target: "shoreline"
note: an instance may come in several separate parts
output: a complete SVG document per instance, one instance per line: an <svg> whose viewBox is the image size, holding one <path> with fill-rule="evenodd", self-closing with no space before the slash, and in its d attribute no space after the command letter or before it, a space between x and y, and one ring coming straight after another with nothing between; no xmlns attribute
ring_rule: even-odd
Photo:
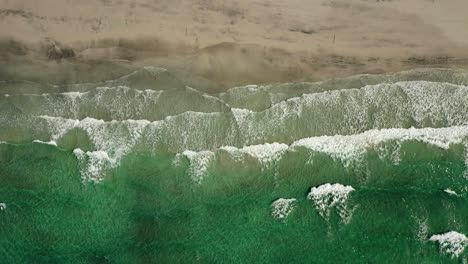
<svg viewBox="0 0 468 264"><path fill-rule="evenodd" d="M200 49L188 50L185 46L182 52L177 49L148 48L142 49L134 43L165 43L156 39L143 38L134 40L107 40L107 47L98 46L80 49L76 46L56 44L56 48L63 50L71 50L73 57L50 57L51 45L47 46L44 42L26 45L12 39L4 39L0 45L7 48L2 49L0 67L0 79L5 80L25 80L58 84L67 84L103 81L120 77L144 66L152 66L165 68L171 71L179 71L198 79L201 78L215 86L218 92L238 85L290 82L318 81L361 74L379 74L392 73L420 68L443 68L468 70L468 56L431 55L394 57L394 58L357 56L334 54L295 53L275 48L270 48L234 43L223 43Z"/></svg>

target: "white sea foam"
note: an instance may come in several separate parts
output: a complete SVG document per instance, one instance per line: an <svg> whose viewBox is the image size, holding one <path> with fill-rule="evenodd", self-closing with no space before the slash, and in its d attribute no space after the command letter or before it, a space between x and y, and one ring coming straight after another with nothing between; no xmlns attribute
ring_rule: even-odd
<svg viewBox="0 0 468 264"><path fill-rule="evenodd" d="M468 126L454 126L443 128L412 128L406 129L398 128L371 130L359 134L349 135L323 136L301 139L294 142L289 146L282 143L268 143L248 146L240 148L226 146L221 148L236 157L248 155L257 159L264 169L277 162L289 150L295 151L299 148L307 148L312 154L316 152L326 154L334 159L341 160L346 167L361 161L369 149L382 151L382 143L391 141L392 148L380 157L391 156L391 160L398 161L399 147L403 141L413 140L418 141L444 149L448 149L453 144L459 144L468 145ZM212 117L214 122L220 113L185 112L184 114L165 118L164 120L152 122L145 120L104 121L91 118L80 120L44 116L38 117L44 121L50 136L50 141L58 142L69 131L76 128L85 131L97 151L104 151L113 159L118 160L129 152L143 136L146 145L151 144L156 147L155 142L161 142L166 145L170 145L172 149L190 149L194 147L202 150L205 145L216 143L193 140L204 136L206 128L211 130L210 122L205 122L205 130L196 130L180 127L179 123L189 123L190 127L200 125L200 118ZM235 134L228 134L221 138L217 137L218 142L234 142ZM214 157L219 149L213 149ZM177 140L170 135L178 135ZM464 163L468 164L468 154ZM164 143L168 139L172 141Z"/></svg>
<svg viewBox="0 0 468 264"><path fill-rule="evenodd" d="M48 132L50 133L51 137L50 141L54 141L56 142L69 130L75 127L79 124L79 120L71 119L60 118L47 116L40 116L38 117L46 121Z"/></svg>
<svg viewBox="0 0 468 264"><path fill-rule="evenodd" d="M39 117L45 120L51 135L51 141L46 143L53 145L69 131L73 129L81 129L85 132L96 148L96 151L88 152L84 152L79 149L75 150L74 153L80 161L82 168L82 178L85 180L96 181L100 181L102 176L101 170L108 167L109 164L115 166L123 156L127 154L137 142L142 135L144 128L151 122L144 120L132 120L104 122L104 121L91 118L86 118L80 121L76 120L44 116ZM43 141L35 140L35 142L44 143Z"/></svg>
<svg viewBox="0 0 468 264"><path fill-rule="evenodd" d="M280 198L276 200L271 204L271 210L272 210L271 214L273 218L279 219L283 219L287 217L293 210L295 206L296 200L297 199L292 198L290 199Z"/></svg>
<svg viewBox="0 0 468 264"><path fill-rule="evenodd" d="M347 167L359 164L369 150L377 150L381 158L387 157L396 163L399 161L399 152L402 143L409 140L413 140L444 149L448 149L453 144L460 144L468 140L468 126L456 126L458 127L440 128L424 128L418 129L414 128L404 129L397 128L393 129L371 130L360 134L341 136L343 135L314 137L302 139L295 142L289 146L281 143L268 143L248 146L241 148L230 146L226 146L210 151L214 156L218 155L219 150L226 151L237 160L242 160L244 155L248 155L258 160L262 167L262 169L266 169L273 164L277 163L288 150L294 151L300 148L305 148L312 152L322 153L327 155L334 159L339 160ZM382 144L391 141L390 147L382 147Z"/></svg>
<svg viewBox="0 0 468 264"><path fill-rule="evenodd" d="M210 151L202 151L198 152L190 151L185 151L181 154L185 156L189 159L190 163L188 170L188 172L194 183L199 184L201 183L203 179L208 173L209 166L214 157L214 153Z"/></svg>
<svg viewBox="0 0 468 264"><path fill-rule="evenodd" d="M338 134L345 134L358 133L373 127L399 127L407 125L408 120L415 120L417 126L432 125L442 125L447 126L462 125L468 123L468 108L464 102L468 99L468 88L464 86L418 81L420 82L402 82L394 84L386 84L370 85L360 89L347 89L308 94L281 102L262 112L254 112L246 109L232 108L231 110L237 126L236 135L244 144L249 145L267 141L272 137L285 137L289 140L295 140L305 135L296 131L310 131L309 135ZM115 119L123 120L131 116L136 118L146 112L142 103L132 103L131 107L125 104L123 106L118 102L126 102L130 99L118 92L107 99L105 112ZM67 100L59 107L49 107L52 115L59 116L66 108L68 118L81 118L80 111L75 109L76 99ZM95 89L99 92L104 93L110 89L121 89L122 91L133 90L127 87L121 87L113 88L106 87ZM101 105L97 94L96 101L90 101L89 105ZM140 95L131 93L137 98L142 99ZM154 98L143 94L143 98ZM145 93L145 91L135 91L135 93ZM192 116L197 113L188 111ZM196 149L188 146L184 149ZM60 97L52 102L59 102ZM303 118L307 118L307 122L303 122ZM147 105L154 105L153 101Z"/></svg>
<svg viewBox="0 0 468 264"><path fill-rule="evenodd" d="M418 141L444 149L448 149L451 144L461 144L468 136L468 126L455 126L446 128L422 128L418 129L414 128L405 129L401 128L397 128L377 130L370 130L360 134L343 136L339 135L333 136L324 136L307 138L299 140L293 143L290 147L304 147L310 150L326 154L335 159L342 160L346 167L354 161L359 161L367 151L368 149L389 141L395 141L398 147L402 142L410 140Z"/></svg>
<svg viewBox="0 0 468 264"><path fill-rule="evenodd" d="M317 187L312 187L307 197L309 199L313 201L315 207L321 216L327 220L329 219L332 207L336 209L338 214L344 223L348 223L351 219L352 214L353 210L348 209L347 203L350 193L354 191L354 187L342 185L337 183L335 184L326 183Z"/></svg>
<svg viewBox="0 0 468 264"><path fill-rule="evenodd" d="M245 88L246 88L250 91L254 91L258 89L260 87L257 85L246 85Z"/></svg>
<svg viewBox="0 0 468 264"><path fill-rule="evenodd" d="M443 234L432 235L429 240L434 242L438 242L442 253L450 255L453 257L457 257L463 252L465 248L468 244L468 238L463 234L459 233L455 231L451 231Z"/></svg>
<svg viewBox="0 0 468 264"><path fill-rule="evenodd" d="M264 88L264 86L261 86L253 84L247 84L249 85L238 86L230 88L224 93L221 94L223 94L227 93L232 94L237 92L246 90L249 91L256 91Z"/></svg>
<svg viewBox="0 0 468 264"><path fill-rule="evenodd" d="M327 91L319 93L307 94L283 101L262 112L262 114L245 112L236 115L241 117L242 132L253 127L256 134L249 134L248 139L253 142L263 135L272 131L280 133L288 129L288 124L293 123L296 128L295 120L307 118L309 122L296 123L303 130L317 130L321 133L338 133L343 134L358 133L370 127L383 128L391 126L398 127L407 125L408 120L413 120L418 126L422 126L442 124L446 126L466 125L468 120L468 108L466 102L468 98L468 87L464 86L441 83L419 82L402 82L391 84L368 85L360 89L351 89ZM260 115L263 126L257 127L250 124L257 122ZM321 126L317 127L318 122Z"/></svg>
<svg viewBox="0 0 468 264"><path fill-rule="evenodd" d="M370 128L400 127L407 126L408 122L413 122L418 126L455 126L468 124L468 108L466 102L468 98L468 87L444 83L436 83L420 81L386 84L368 85L358 89L351 89L335 90L306 94L279 102L260 112L237 108L231 110L245 144L254 144L274 135L296 138L296 131L310 131L314 134L352 134L359 133Z"/></svg>
<svg viewBox="0 0 468 264"><path fill-rule="evenodd" d="M283 93L269 93L269 98L272 105L277 104L281 102L282 101L287 100L288 97L287 94Z"/></svg>
<svg viewBox="0 0 468 264"><path fill-rule="evenodd" d="M420 240L424 240L427 239L427 236L429 228L428 223L428 219L423 219L425 220L419 220L418 223L418 230L417 235Z"/></svg>
<svg viewBox="0 0 468 264"><path fill-rule="evenodd" d="M156 75L159 74L166 72L168 72L168 70L164 68L160 67L150 66L144 66L143 69L151 73Z"/></svg>
<svg viewBox="0 0 468 264"><path fill-rule="evenodd" d="M433 83L438 83L455 84L466 83L466 74L464 73L454 71L445 69L430 69L425 68L421 69L416 69L407 71L403 71L396 74L380 74L376 75L370 74L361 74L347 77L315 82L302 82L301 84L310 86L306 88L312 89L326 85L335 84L333 83L342 84L351 83L358 80L360 84L365 85L370 82L371 83L377 82L391 84L407 82L429 82L422 80L411 80L417 76L417 79L424 79L424 76L430 76L431 81L433 76L440 76L441 73L446 76L450 76L450 80L454 80L452 82L444 81L444 77L439 81L433 81ZM233 94L245 91L256 91L261 90L269 93L276 85L246 85L244 86L239 86L228 89L225 93L229 94ZM281 86L289 86L300 83L281 83ZM283 91L289 92L287 89ZM404 81L409 80L411 81Z"/></svg>
<svg viewBox="0 0 468 264"><path fill-rule="evenodd" d="M151 122L146 120L105 121L92 118L86 118L82 120L67 119L58 117L40 116L39 118L44 121L50 136L50 140L57 142L68 132L73 129L79 129L84 131L95 147L96 151L104 151L112 159L118 162L122 157L128 153L143 135L148 127L150 127L146 140L154 143L161 138L161 130L174 128L171 126L168 127L163 124L173 124L172 119L186 117L190 119L208 115L214 116L217 113L209 113L187 112L176 117L168 117L164 120ZM177 132L180 136L177 143L189 144L192 139L188 134L184 135ZM197 171L198 166L196 166L191 169L195 181L199 181L198 178L200 175ZM197 119L192 122L196 124Z"/></svg>
<svg viewBox="0 0 468 264"><path fill-rule="evenodd" d="M99 86L91 90L83 92L74 91L72 92L48 93L39 94L22 94L19 96L41 96L45 97L54 96L61 96L71 98L77 98L82 97L86 95L95 96L101 95L106 92L113 91L111 92L128 91L132 91L138 95L153 94L157 96L163 91L159 90L153 90L147 89L143 90L135 89L122 85L116 86Z"/></svg>
<svg viewBox="0 0 468 264"><path fill-rule="evenodd" d="M61 138L68 132L73 129L78 128L84 130L92 141L98 150L103 150L116 155L123 154L134 145L136 141L141 135L144 129L150 122L146 120L137 120L113 121L105 122L105 121L92 118L86 118L82 120L77 120L55 117L41 116L40 118L46 121L47 127L53 141L57 142Z"/></svg>
<svg viewBox="0 0 468 264"><path fill-rule="evenodd" d="M449 194L454 196L458 196L458 194L454 191L448 188L449 189L446 189L443 191Z"/></svg>
<svg viewBox="0 0 468 264"><path fill-rule="evenodd" d="M256 113L257 112L250 111L252 110L237 108L232 108L231 111L236 121L240 128L243 128L244 124L246 124L249 120L250 115L252 115ZM249 128L245 128L243 129L247 129Z"/></svg>
<svg viewBox="0 0 468 264"><path fill-rule="evenodd" d="M47 142L39 140L33 140L34 143L45 144L50 145L57 146L57 143L56 142L52 140Z"/></svg>
<svg viewBox="0 0 468 264"><path fill-rule="evenodd" d="M261 166L262 170L269 168L277 161L288 148L288 145L278 143L266 144L249 146L242 148L238 148L230 146L225 146L213 151L201 151L197 152L193 151L185 151L181 154L176 155L173 161L173 166L179 166L181 162L181 156L185 156L189 159L190 163L188 170L189 175L191 176L194 182L201 183L202 180L207 172L208 168L215 159L218 150L226 151L237 160L242 161L245 155L255 158Z"/></svg>
<svg viewBox="0 0 468 264"><path fill-rule="evenodd" d="M7 207L5 203L0 203L0 211L3 211L7 209Z"/></svg>
<svg viewBox="0 0 468 264"><path fill-rule="evenodd" d="M280 156L288 149L288 145L279 143L265 143L267 144L249 146L239 149L239 151L246 153L258 159L261 163L265 164L277 160L279 156Z"/></svg>
<svg viewBox="0 0 468 264"><path fill-rule="evenodd" d="M61 94L64 96L66 96L70 98L76 98L80 97L85 93L81 92L65 92Z"/></svg>
<svg viewBox="0 0 468 264"><path fill-rule="evenodd" d="M22 104L18 97L31 97L27 102L33 99L34 103L32 108L26 107L31 114L44 115L76 119L80 119L84 113L103 113L114 119L124 120L128 118L141 116L146 114L158 104L159 98L163 91L143 90L132 89L126 86L116 86L114 87L100 87L84 92L45 93L40 95L30 94L22 94L15 97L13 103L19 107L23 108Z"/></svg>
<svg viewBox="0 0 468 264"><path fill-rule="evenodd" d="M48 97L53 96L60 95L64 97L77 98L89 93L91 91L83 92L73 91L75 92L70 92L52 93L33 94L20 94L17 96L37 96Z"/></svg>
<svg viewBox="0 0 468 264"><path fill-rule="evenodd" d="M240 159L244 153L250 156L255 158L261 164L263 169L267 168L281 158L281 157L288 148L288 145L279 143L264 143L266 144L248 146L241 148L232 147L228 146L222 147L220 149L227 151L232 155Z"/></svg>
<svg viewBox="0 0 468 264"><path fill-rule="evenodd" d="M111 159L106 152L102 151L89 151L85 152L80 149L75 149L73 152L79 161L81 168L80 172L83 183L90 182L95 182L97 183L103 181L103 171L109 168L115 167L117 163L115 159Z"/></svg>

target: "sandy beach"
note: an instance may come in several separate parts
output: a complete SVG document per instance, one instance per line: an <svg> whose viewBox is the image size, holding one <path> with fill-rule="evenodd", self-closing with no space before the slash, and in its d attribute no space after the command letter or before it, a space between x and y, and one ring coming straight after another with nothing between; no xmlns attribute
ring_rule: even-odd
<svg viewBox="0 0 468 264"><path fill-rule="evenodd" d="M465 14L468 4L465 0L444 1L430 0L398 1L361 0L343 1L315 1L295 0L278 2L268 0L248 1L244 0L236 1L195 0L189 1L149 0L102 0L98 1L86 0L78 2L53 0L36 1L26 0L1 0L0 5L0 22L1 54L0 75L5 79L54 80L58 83L69 83L94 81L100 78L110 78L129 72L133 67L150 65L183 71L215 83L220 90L237 85L252 83L291 82L318 80L364 73L383 73L425 67L465 68L468 64L468 51L464 48L468 43L467 18Z"/></svg>

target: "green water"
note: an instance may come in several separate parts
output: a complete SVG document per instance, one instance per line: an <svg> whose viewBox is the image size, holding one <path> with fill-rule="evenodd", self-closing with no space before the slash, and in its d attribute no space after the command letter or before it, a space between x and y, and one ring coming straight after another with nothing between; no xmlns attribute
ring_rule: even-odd
<svg viewBox="0 0 468 264"><path fill-rule="evenodd" d="M105 83L58 87L52 86L49 94L11 93L6 83L0 101L0 199L6 206L0 213L0 263L468 263L467 249L453 255L430 237L452 231L468 235L468 86L468 76L461 72L445 70L424 70L377 76L358 76L319 83L281 84L259 87L239 87L220 94L206 94L180 85L163 71L147 68L132 75ZM352 187L353 191L332 203L341 193L323 193L323 205L308 197L312 187L320 188L328 183ZM280 198L295 199L288 215L281 219L275 218L272 204ZM32 140L55 141L55 146ZM102 86L111 87L124 84L122 88L95 88ZM466 247L467 240L459 242Z"/></svg>

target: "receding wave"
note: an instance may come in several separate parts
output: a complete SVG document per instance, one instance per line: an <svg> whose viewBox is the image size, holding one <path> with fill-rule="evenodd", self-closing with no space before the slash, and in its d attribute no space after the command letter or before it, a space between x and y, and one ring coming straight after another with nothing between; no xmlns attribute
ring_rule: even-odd
<svg viewBox="0 0 468 264"><path fill-rule="evenodd" d="M169 106L167 112L151 116L149 112L143 111L145 104L139 103L127 109L123 104L118 110L111 101L106 110L96 112L106 112L106 120L115 117L135 117L139 121L141 116L149 118L145 122L162 118L161 122L148 126L155 136L163 138L162 143L164 148L174 152L180 152L187 149L196 150L209 149L213 147L226 145L237 146L259 144L266 142L290 143L299 139L314 136L342 134L346 135L358 133L373 129L391 128L426 127L442 127L462 125L466 124L468 119L468 88L464 86L425 82L402 82L404 83L372 85L359 89L349 89L303 95L274 105L266 110L259 112L235 108L229 109L219 101L211 98L205 99L214 105L203 104L207 111L211 108L222 111L210 112L184 111L195 107L181 105L179 110ZM54 129L78 121L67 118L39 118L12 111L4 111L2 117L7 128L27 131L10 135L0 132L0 139L12 141L35 139L48 140L45 135L54 136ZM84 118L87 128L95 124L101 128L115 125L120 122L130 129L135 122L128 122L121 120L102 122L94 118ZM72 106L63 108L71 111L70 116L79 115ZM31 132L41 137L31 139ZM46 125L41 125L41 119L47 120ZM49 108L62 109L51 104ZM125 93L126 89L113 89ZM98 108L106 106L92 103ZM99 133L99 129L95 129L93 133ZM169 114L183 112L174 116ZM138 115L142 110L144 115Z"/></svg>

